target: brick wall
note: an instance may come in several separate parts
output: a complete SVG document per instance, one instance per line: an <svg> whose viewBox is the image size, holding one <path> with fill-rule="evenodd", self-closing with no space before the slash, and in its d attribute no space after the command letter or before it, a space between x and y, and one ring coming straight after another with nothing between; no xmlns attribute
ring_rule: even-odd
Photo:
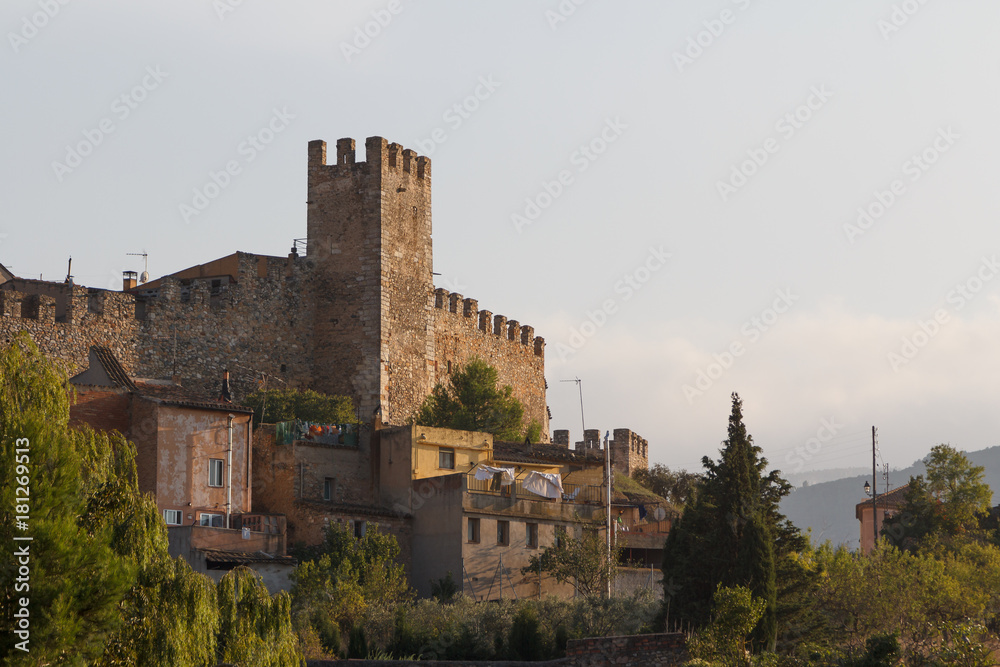
<svg viewBox="0 0 1000 667"><path fill-rule="evenodd" d="M70 424L76 426L82 424L88 424L94 429L106 431L117 431L128 437L131 419L129 414L130 394L124 390L119 389L99 388L91 388L76 386L77 393L75 402L70 409Z"/></svg>

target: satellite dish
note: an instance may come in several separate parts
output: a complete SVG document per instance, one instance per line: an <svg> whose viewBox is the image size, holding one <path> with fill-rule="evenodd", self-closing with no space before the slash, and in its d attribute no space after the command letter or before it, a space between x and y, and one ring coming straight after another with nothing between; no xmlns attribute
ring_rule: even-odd
<svg viewBox="0 0 1000 667"><path fill-rule="evenodd" d="M657 521L661 521L665 519L666 514L665 510L661 507L657 507L654 512L654 516Z"/></svg>
<svg viewBox="0 0 1000 667"><path fill-rule="evenodd" d="M139 279L139 283L142 284L148 282L149 278L149 276L148 271L143 271L140 276Z"/></svg>

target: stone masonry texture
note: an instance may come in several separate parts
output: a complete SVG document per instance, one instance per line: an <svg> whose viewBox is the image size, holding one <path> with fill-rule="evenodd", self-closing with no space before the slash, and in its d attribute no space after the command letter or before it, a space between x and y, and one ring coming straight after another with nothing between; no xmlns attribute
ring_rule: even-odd
<svg viewBox="0 0 1000 667"><path fill-rule="evenodd" d="M222 372L228 368L236 400L259 388L297 387L353 397L362 422L379 409L385 424L406 424L436 383L446 382L449 374L476 355L497 368L501 384L510 385L525 408L524 424L540 423L544 442L548 440L548 413L545 400L544 341L531 327L481 309L475 300L434 288L431 211L431 160L379 137L365 140L365 161L358 161L353 139L340 139L328 161L326 141L309 142L307 162L307 254L278 257L239 252L210 264L216 273L192 275L190 270L121 292L16 278L0 285L0 341L25 330L44 352L72 375L86 368L90 345L108 346L132 377L177 378L187 388L212 396L219 394Z"/></svg>

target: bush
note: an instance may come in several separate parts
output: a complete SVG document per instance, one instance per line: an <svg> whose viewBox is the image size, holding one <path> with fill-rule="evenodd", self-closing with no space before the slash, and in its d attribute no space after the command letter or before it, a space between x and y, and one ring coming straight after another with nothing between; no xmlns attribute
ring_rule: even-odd
<svg viewBox="0 0 1000 667"><path fill-rule="evenodd" d="M296 419L324 424L339 424L354 423L358 421L352 401L349 397L322 394L313 390L279 389L253 392L244 399L243 404L253 410L254 425L287 421Z"/></svg>
<svg viewBox="0 0 1000 667"><path fill-rule="evenodd" d="M356 625L352 627L349 637L347 652L347 659L366 659L369 655L368 645L364 628L362 625Z"/></svg>
<svg viewBox="0 0 1000 667"><path fill-rule="evenodd" d="M546 652L540 632L540 626L536 611L530 607L526 606L521 608L514 620L509 636L508 646L510 658L518 660L540 660L544 658Z"/></svg>

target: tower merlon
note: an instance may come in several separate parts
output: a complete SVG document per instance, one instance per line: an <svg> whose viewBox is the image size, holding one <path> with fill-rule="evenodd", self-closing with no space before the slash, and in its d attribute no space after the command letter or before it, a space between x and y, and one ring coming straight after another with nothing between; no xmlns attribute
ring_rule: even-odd
<svg viewBox="0 0 1000 667"><path fill-rule="evenodd" d="M449 311L453 313L459 313L458 304L463 300L463 295L459 293L454 292L449 295Z"/></svg>
<svg viewBox="0 0 1000 667"><path fill-rule="evenodd" d="M463 317L470 318L474 321L477 319L478 311L478 303L477 299L467 298L463 300Z"/></svg>
<svg viewBox="0 0 1000 667"><path fill-rule="evenodd" d="M512 341L520 341L520 323L516 320L508 320L507 327L507 338Z"/></svg>
<svg viewBox="0 0 1000 667"><path fill-rule="evenodd" d="M520 335L520 341L522 345L531 346L534 336L534 327L527 325L522 325Z"/></svg>
<svg viewBox="0 0 1000 667"><path fill-rule="evenodd" d="M435 297L434 304L435 308L440 309L444 309L449 302L449 298L450 292L443 288L437 288L434 293Z"/></svg>
<svg viewBox="0 0 1000 667"><path fill-rule="evenodd" d="M308 164L309 168L330 167L352 168L364 166L369 169L398 171L402 167L402 172L409 173L422 180L431 178L431 159L425 156L419 156L415 150L403 148L399 143L390 143L382 137L375 136L365 139L365 162L357 162L356 143L353 138L342 138L336 141L336 162L332 165L327 164L327 143L323 140L310 141L308 147Z"/></svg>
<svg viewBox="0 0 1000 667"><path fill-rule="evenodd" d="M479 329L486 333L492 333L493 329L493 312L486 310L479 310Z"/></svg>
<svg viewBox="0 0 1000 667"><path fill-rule="evenodd" d="M308 143L308 166L313 167L326 166L327 144L325 140L313 140Z"/></svg>
<svg viewBox="0 0 1000 667"><path fill-rule="evenodd" d="M355 164L356 158L356 154L355 141L350 138L342 138L337 141L337 166L347 166Z"/></svg>

